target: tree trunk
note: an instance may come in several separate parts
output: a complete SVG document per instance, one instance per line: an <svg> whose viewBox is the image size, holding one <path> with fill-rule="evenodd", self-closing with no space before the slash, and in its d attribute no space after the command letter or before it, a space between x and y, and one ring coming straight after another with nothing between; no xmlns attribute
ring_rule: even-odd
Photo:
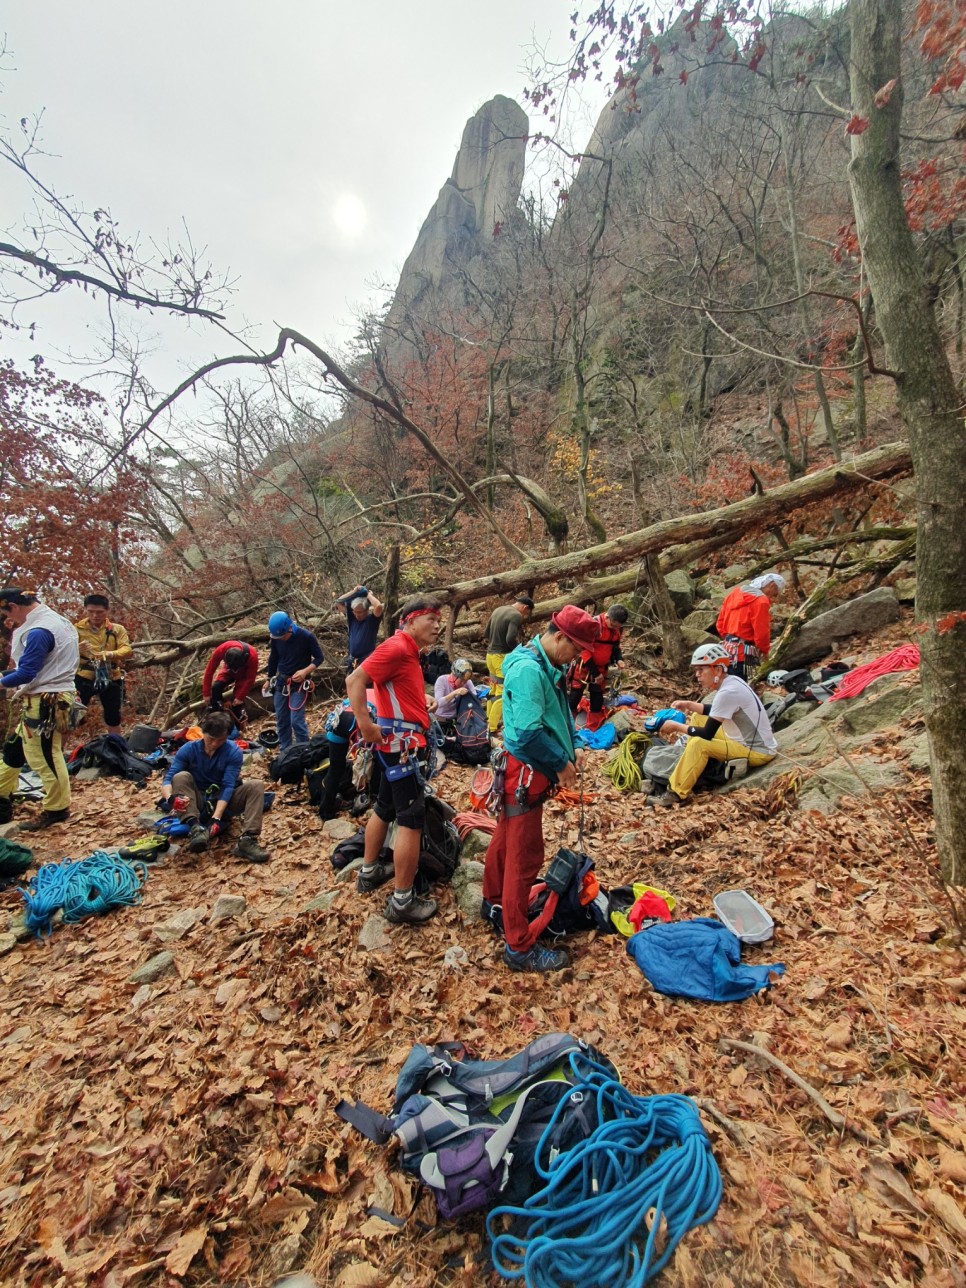
<svg viewBox="0 0 966 1288"><path fill-rule="evenodd" d="M963 684L966 623L956 615L947 630L940 619L966 610L966 471L962 409L934 312L926 294L920 261L905 213L901 189L900 127L903 85L899 78L903 20L901 0L850 0L852 111L870 123L863 133L851 136L852 158L849 169L858 238L889 365L897 374L899 409L908 433L917 488L917 616L926 628L920 639L925 716L930 750L937 845L943 879L952 886L966 885L966 688ZM896 78L890 101L878 108L875 93Z"/></svg>

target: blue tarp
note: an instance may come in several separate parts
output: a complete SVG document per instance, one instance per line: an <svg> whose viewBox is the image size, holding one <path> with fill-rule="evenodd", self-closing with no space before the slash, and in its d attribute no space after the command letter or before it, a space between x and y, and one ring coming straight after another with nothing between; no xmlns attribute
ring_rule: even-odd
<svg viewBox="0 0 966 1288"><path fill-rule="evenodd" d="M586 728L581 728L576 731L575 741L591 749L598 750L607 750L614 746L617 740L617 733L613 723L605 722L596 730L590 730Z"/></svg>
<svg viewBox="0 0 966 1288"><path fill-rule="evenodd" d="M716 1002L729 1002L743 1000L770 986L769 973L784 974L784 964L753 966L741 963L741 946L739 938L714 918L698 918L692 920L655 925L632 936L627 942L626 950L655 989L663 994Z"/></svg>

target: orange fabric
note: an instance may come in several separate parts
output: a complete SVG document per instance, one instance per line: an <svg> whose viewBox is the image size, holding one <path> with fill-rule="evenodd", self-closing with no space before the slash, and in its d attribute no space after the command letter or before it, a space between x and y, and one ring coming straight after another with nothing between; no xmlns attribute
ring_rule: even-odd
<svg viewBox="0 0 966 1288"><path fill-rule="evenodd" d="M721 639L731 635L736 636L746 642L754 644L762 656L767 656L770 645L770 601L767 595L750 591L739 585L731 591L724 600L716 622L716 628Z"/></svg>

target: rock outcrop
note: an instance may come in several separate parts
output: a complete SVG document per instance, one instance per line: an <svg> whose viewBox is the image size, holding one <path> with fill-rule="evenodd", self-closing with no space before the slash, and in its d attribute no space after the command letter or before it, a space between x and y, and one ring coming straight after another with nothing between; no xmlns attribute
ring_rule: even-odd
<svg viewBox="0 0 966 1288"><path fill-rule="evenodd" d="M388 319L387 333L394 337L406 332L408 319L431 302L430 318L438 318L447 303L459 309L462 292L459 282L459 269L486 252L498 225L513 215L522 187L529 122L525 113L516 102L500 94L487 103L466 124L451 177L443 185L404 264ZM395 338L388 342L389 349L401 342Z"/></svg>
<svg viewBox="0 0 966 1288"><path fill-rule="evenodd" d="M901 615L901 607L894 591L888 587L881 587L850 600L806 622L784 656L782 666L791 669L817 661L836 649L839 642L857 634L873 632L898 620Z"/></svg>

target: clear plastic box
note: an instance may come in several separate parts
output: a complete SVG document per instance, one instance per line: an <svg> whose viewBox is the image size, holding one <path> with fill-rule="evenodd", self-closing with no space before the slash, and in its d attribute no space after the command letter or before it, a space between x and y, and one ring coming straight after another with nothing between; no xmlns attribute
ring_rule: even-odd
<svg viewBox="0 0 966 1288"><path fill-rule="evenodd" d="M722 923L738 937L743 943L752 944L764 943L773 937L774 929L773 919L759 903L743 888L719 892L713 899L715 910Z"/></svg>

